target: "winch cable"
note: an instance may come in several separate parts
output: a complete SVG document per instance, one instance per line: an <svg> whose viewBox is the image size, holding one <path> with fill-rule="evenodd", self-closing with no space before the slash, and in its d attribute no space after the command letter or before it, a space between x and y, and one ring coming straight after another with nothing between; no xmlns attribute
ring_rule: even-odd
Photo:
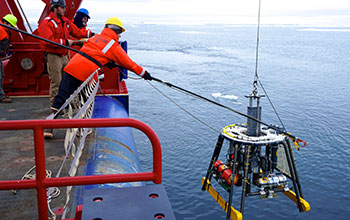
<svg viewBox="0 0 350 220"><path fill-rule="evenodd" d="M152 81L153 80L175 90L182 92L185 94L189 95L194 97L208 102L233 112L247 118L251 119L276 131L287 136L293 141L294 145L299 145L297 146L302 147L306 145L306 143L302 140L298 138L290 133L284 130L282 130L278 127L271 125L268 124L256 118L246 114L240 112L234 109L214 101L197 94L172 84L168 82L166 82L154 77L152 77ZM300 143L303 143L303 146L300 146Z"/></svg>
<svg viewBox="0 0 350 220"><path fill-rule="evenodd" d="M257 88L258 72L258 68L259 50L260 34L260 18L261 4L261 0L259 0L258 13L258 20L257 31L257 35L256 52L256 57L255 68L255 72L253 86L254 92L257 92Z"/></svg>
<svg viewBox="0 0 350 220"><path fill-rule="evenodd" d="M258 77L258 81L266 96L268 100L276 115L282 126L284 131L286 131L286 128L279 115L269 96L262 83L260 79Z"/></svg>
<svg viewBox="0 0 350 220"><path fill-rule="evenodd" d="M29 28L32 33L33 31L27 18L26 14L25 14L23 9L19 1L17 0L16 0L17 4L18 5L22 15L25 19L28 27Z"/></svg>
<svg viewBox="0 0 350 220"><path fill-rule="evenodd" d="M280 117L268 94L263 85L259 77L258 72L259 51L260 35L260 27L261 9L261 0L259 0L258 13L258 21L257 30L256 49L256 56L255 69L255 73L253 87L254 85L254 91L257 91L257 81L258 81L260 85L264 92L264 93L268 100L276 115L282 126L284 131L286 131L286 130L285 126Z"/></svg>
<svg viewBox="0 0 350 220"><path fill-rule="evenodd" d="M151 82L147 81L151 86L166 98L171 102L188 114L195 119L210 129L218 133L220 133L220 131L211 126L193 114L178 104L165 94L152 84Z"/></svg>
<svg viewBox="0 0 350 220"><path fill-rule="evenodd" d="M178 104L168 96L160 90L149 81L147 81L151 87L152 87L163 96L178 107L192 117L196 120L203 124L203 125L216 132L217 133L221 133L221 132L208 124L190 112ZM140 80L143 78L139 77L132 77L127 75L122 71L119 68L119 73L129 78L129 79L136 80ZM115 100L116 101L119 103L119 101Z"/></svg>
<svg viewBox="0 0 350 220"><path fill-rule="evenodd" d="M66 49L73 51L80 54L81 55L88 59L94 63L100 68L102 67L102 64L92 57L83 52L65 45L60 44L49 40L33 34L27 32L4 24L0 23L0 26L2 26L11 30L16 31L18 32L32 37L49 43Z"/></svg>

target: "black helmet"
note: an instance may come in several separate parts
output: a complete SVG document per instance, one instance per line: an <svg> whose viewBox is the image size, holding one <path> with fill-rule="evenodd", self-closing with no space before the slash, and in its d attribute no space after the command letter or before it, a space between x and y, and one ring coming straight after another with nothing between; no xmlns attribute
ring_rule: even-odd
<svg viewBox="0 0 350 220"><path fill-rule="evenodd" d="M61 6L62 7L66 7L66 5L65 0L50 0L50 7Z"/></svg>

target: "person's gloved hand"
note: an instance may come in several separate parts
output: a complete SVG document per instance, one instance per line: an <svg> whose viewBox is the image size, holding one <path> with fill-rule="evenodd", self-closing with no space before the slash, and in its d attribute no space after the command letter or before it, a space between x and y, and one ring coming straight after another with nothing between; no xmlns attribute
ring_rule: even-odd
<svg viewBox="0 0 350 220"><path fill-rule="evenodd" d="M71 45L77 45L81 47L83 46L83 44L88 40L84 38L77 40L73 40L73 44Z"/></svg>
<svg viewBox="0 0 350 220"><path fill-rule="evenodd" d="M153 79L149 72L146 71L144 75L141 77L144 78L146 80L152 80Z"/></svg>
<svg viewBox="0 0 350 220"><path fill-rule="evenodd" d="M66 46L70 46L69 47L73 45L73 40L69 39L66 39Z"/></svg>

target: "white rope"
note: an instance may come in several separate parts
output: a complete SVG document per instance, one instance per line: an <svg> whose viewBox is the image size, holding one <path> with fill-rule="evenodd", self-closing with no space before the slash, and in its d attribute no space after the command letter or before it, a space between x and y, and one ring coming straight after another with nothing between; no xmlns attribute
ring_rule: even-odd
<svg viewBox="0 0 350 220"><path fill-rule="evenodd" d="M82 119L91 118L93 113L94 105L94 100L98 90L99 86L99 79L95 80L94 76L97 76L99 70L97 70L84 82L84 86L79 87L79 93L75 93L75 98L71 97L71 101L68 106L67 117L71 119ZM66 155L71 153L73 160L70 166L68 174L71 177L76 175L80 162L80 158L82 154L85 144L85 140L88 134L92 132L91 128L71 128L66 130L65 144L64 145L66 151ZM68 206L70 199L70 194L72 190L72 186L68 186L66 189L66 201L63 208L63 212L62 219L64 219L68 211Z"/></svg>
<svg viewBox="0 0 350 220"><path fill-rule="evenodd" d="M49 211L51 215L50 219L56 220L56 215L51 209L50 205L49 205L52 199L57 198L60 194L61 190L57 187L51 187L47 189L47 202ZM35 165L27 171L23 176L21 179L22 180L29 180L36 179L36 174L31 174L33 170L34 171L36 167ZM46 170L46 178L50 178L52 177L52 173L51 170ZM15 194L17 194L18 190L13 190L11 191Z"/></svg>
<svg viewBox="0 0 350 220"><path fill-rule="evenodd" d="M65 113L65 117L71 119L82 119L91 118L93 113L94 105L94 100L97 93L99 87L99 83L98 74L100 69L98 69L92 73L65 102L59 110L55 114L51 114L47 119L52 119L56 117L59 113L66 109ZM68 174L71 177L76 175L79 166L80 160L85 143L86 136L92 132L91 128L67 128L64 142L65 156L57 173L56 177L60 176L64 165L66 162L70 153L73 158ZM47 195L48 193L48 208L51 215L51 219L56 219L56 214L52 210L50 206L52 199L57 197L55 191L49 189ZM66 200L63 209L62 219L64 219L68 211L68 204L70 200L70 194L72 190L72 186L68 186L66 189Z"/></svg>

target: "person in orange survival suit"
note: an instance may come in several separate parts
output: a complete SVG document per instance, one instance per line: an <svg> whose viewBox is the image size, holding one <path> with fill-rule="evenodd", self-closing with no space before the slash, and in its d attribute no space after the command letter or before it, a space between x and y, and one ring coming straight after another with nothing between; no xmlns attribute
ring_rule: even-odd
<svg viewBox="0 0 350 220"><path fill-rule="evenodd" d="M65 0L50 0L50 7L51 13L40 24L38 30L40 36L47 39L62 45L71 46L73 42L70 38L70 34L71 35L77 38L89 38L94 34L89 30L82 30L76 27L76 25L67 18L64 15L66 11L66 5ZM50 81L50 105L52 105L54 98L57 94L60 82L62 78L64 66L68 63L67 53L67 49L54 45L44 41L40 41L41 48L45 54L47 65L47 70L49 75Z"/></svg>
<svg viewBox="0 0 350 220"><path fill-rule="evenodd" d="M96 60L102 65L109 65L112 61L121 66L133 72L147 80L152 80L151 75L143 68L130 59L126 52L122 48L118 42L121 35L125 30L120 20L116 17L112 17L107 20L104 28L100 34L96 34L93 38L88 39L80 51ZM99 68L98 65L81 54L77 53L69 62L64 69L64 74L59 89L58 94L55 98L51 109L53 113L56 113L75 90L95 71ZM44 138L53 138L53 133L46 130L44 132Z"/></svg>
<svg viewBox="0 0 350 220"><path fill-rule="evenodd" d="M4 72L2 58L6 56L8 48L10 43L11 33L8 29L2 26L0 26L0 103L11 103L12 101L10 97L6 96L4 91L3 88ZM1 23L6 25L10 25L16 28L17 19L14 15L10 14L6 14L0 22Z"/></svg>
<svg viewBox="0 0 350 220"><path fill-rule="evenodd" d="M80 29L87 30L87 23L90 18L88 10L84 8L80 8L76 13L76 14L72 20L75 25ZM87 39L80 39L72 37L71 38L73 41L72 49L73 48L77 50L80 50L83 44L83 42ZM76 53L73 51L69 51L70 58L71 57L73 57Z"/></svg>

